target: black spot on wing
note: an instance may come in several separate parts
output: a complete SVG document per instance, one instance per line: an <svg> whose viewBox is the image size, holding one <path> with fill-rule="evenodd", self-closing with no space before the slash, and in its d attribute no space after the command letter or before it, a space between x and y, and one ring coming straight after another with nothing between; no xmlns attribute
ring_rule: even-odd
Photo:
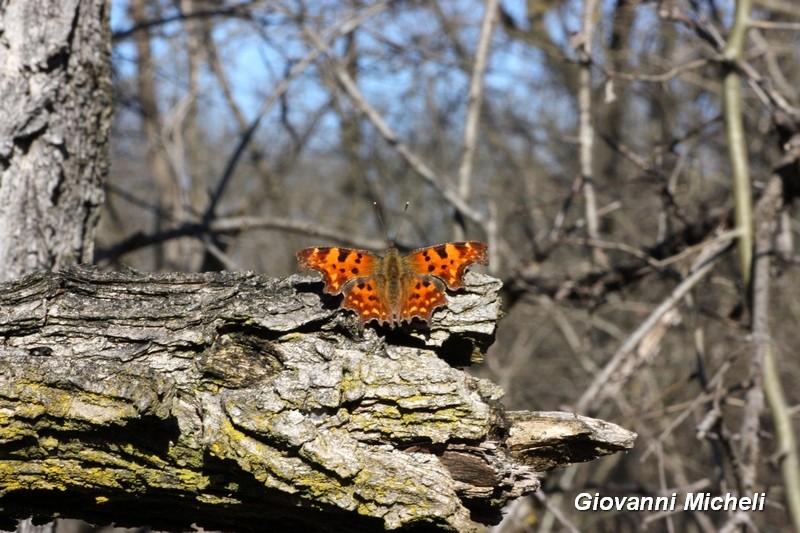
<svg viewBox="0 0 800 533"><path fill-rule="evenodd" d="M446 249L446 245L438 245L433 248L433 252L434 250L438 256L442 259L444 259L448 258L448 255Z"/></svg>

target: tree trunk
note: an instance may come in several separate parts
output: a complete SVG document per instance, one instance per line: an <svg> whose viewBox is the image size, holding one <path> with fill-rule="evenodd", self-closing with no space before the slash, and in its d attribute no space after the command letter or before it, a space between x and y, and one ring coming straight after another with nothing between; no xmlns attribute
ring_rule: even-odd
<svg viewBox="0 0 800 533"><path fill-rule="evenodd" d="M107 273L76 266L58 273L40 272L0 287L0 452L0 529L22 518L80 517L92 522L176 530L197 526L228 531L372 531L413 527L469 532L497 519L500 507L508 500L538 489L537 471L631 448L635 435L614 425L565 413L506 413L500 401L502 390L488 381L471 377L448 362L469 363L492 342L499 311L498 280L469 272L466 290L450 296L448 307L435 313L429 329L412 326L391 330L369 326L360 332L352 313L337 310L336 301L321 294L321 283L299 276L279 280L243 273L145 275L133 272Z"/></svg>
<svg viewBox="0 0 800 533"><path fill-rule="evenodd" d="M109 4L104 0L32 0L18 1L0 0L0 67L3 73L0 77L0 281L15 279L39 269L56 269L78 262L90 262L93 256L94 232L103 196L101 183L108 170L107 143L111 109Z"/></svg>

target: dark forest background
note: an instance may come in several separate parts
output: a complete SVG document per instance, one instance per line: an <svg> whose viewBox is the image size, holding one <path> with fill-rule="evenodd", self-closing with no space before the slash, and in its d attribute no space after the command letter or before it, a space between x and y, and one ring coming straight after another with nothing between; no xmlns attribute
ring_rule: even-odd
<svg viewBox="0 0 800 533"><path fill-rule="evenodd" d="M156 271L254 270L278 277L296 272L295 252L304 246L332 244L382 250L387 240L372 207L377 202L391 234L397 228L405 201L411 204L398 240L405 249L469 238L488 242L491 252L487 272L503 280L504 317L485 362L470 370L502 385L510 409L573 410L614 422L640 434L635 451L546 475L542 490L502 531L621 530L710 531L737 529L783 532L792 519L789 509L800 493L799 473L784 465L797 452L791 423L800 400L800 275L794 243L800 230L795 195L798 190L800 16L794 1L637 0L292 1L115 0L112 14L115 103L110 174L95 256L101 266ZM766 513L577 513L573 496L584 491L606 495L653 495L689 492L767 492Z"/></svg>

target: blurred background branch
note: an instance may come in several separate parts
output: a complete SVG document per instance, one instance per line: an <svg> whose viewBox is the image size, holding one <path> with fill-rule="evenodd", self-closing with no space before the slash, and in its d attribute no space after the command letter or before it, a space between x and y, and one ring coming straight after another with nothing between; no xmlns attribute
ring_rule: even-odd
<svg viewBox="0 0 800 533"><path fill-rule="evenodd" d="M558 1L300 1L121 0L112 2L114 118L110 136L110 170L96 238L95 260L107 270L128 266L145 271L255 270L278 278L296 271L295 251L306 246L337 244L380 250L386 242L371 206L376 200L392 235L405 202L412 204L398 239L405 249L465 238L489 241L492 273L503 279L504 316L484 365L469 371L502 382L511 409L550 410L575 406L640 433L641 445L629 453L547 474L542 496L515 507L539 519L527 528L713 530L732 526L784 531L799 509L795 419L800 401L800 361L789 355L800 352L797 237L800 184L799 14L793 2L659 2L571 0ZM19 158L66 147L67 162L103 175L79 149L94 140L53 126L95 122L55 118L50 92L27 108L4 97L0 161L17 176ZM758 515L704 512L577 514L570 499L581 490L644 495L699 490L768 492L768 510ZM90 229L85 240L61 237L58 216L13 248L40 269L91 260L95 212L80 220ZM69 198L60 172L37 172L53 179L10 202L12 180L0 180L3 208L26 205L50 214L45 204ZM20 46L29 72L79 56L37 55ZM33 243L67 243L74 248L48 263ZM79 208L101 203L100 179L80 203ZM718 250L736 236L737 254ZM94 91L95 108L108 110L100 91ZM14 95L16 84L3 82L4 94ZM43 110L41 114L19 118L23 109ZM78 132L106 131L94 125Z"/></svg>

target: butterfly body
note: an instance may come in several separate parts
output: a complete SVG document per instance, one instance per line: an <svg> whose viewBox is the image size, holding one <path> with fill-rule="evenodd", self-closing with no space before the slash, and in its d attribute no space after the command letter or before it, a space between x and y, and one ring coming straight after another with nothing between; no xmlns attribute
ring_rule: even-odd
<svg viewBox="0 0 800 533"><path fill-rule="evenodd" d="M415 250L402 257L392 242L384 257L362 250L334 247L307 248L296 253L301 270L314 269L322 273L325 293L345 295L341 306L355 311L358 315L362 326L373 319L394 327L417 316L427 323L434 309L446 305L445 288L454 290L463 286L463 275L472 263L486 263L486 243L471 241L448 243Z"/></svg>

